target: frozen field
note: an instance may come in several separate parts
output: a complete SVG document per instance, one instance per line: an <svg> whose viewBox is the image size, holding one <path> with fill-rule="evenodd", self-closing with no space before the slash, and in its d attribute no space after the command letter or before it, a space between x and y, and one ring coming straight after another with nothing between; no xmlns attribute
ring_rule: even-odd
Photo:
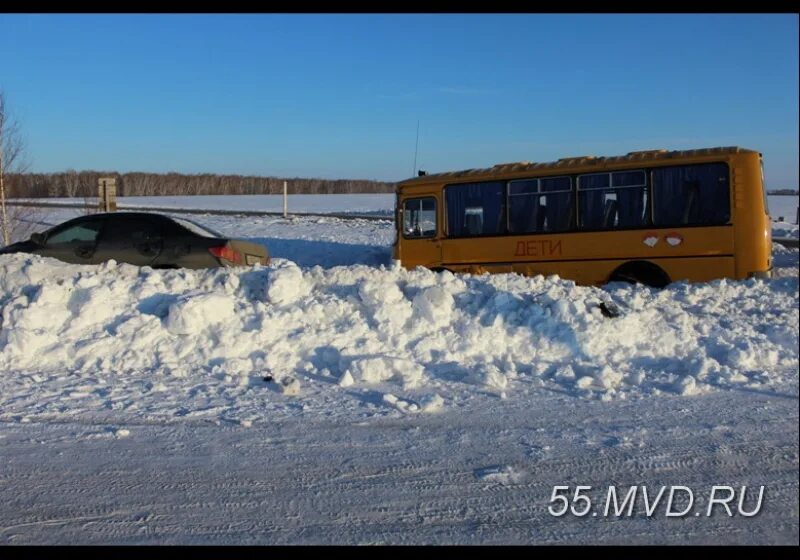
<svg viewBox="0 0 800 560"><path fill-rule="evenodd" d="M231 210L277 212L283 212L283 195L198 195L188 196L118 197L118 204L122 206L135 207L187 208L205 210ZM395 201L395 194L355 194L321 195L300 194L287 196L289 212L308 213L344 213L385 215L391 217ZM59 203L82 202L82 199L68 198L52 198L45 201Z"/></svg>
<svg viewBox="0 0 800 560"><path fill-rule="evenodd" d="M768 203L771 218L776 221L781 217L783 217L785 222L796 224L798 204L799 200L799 196L768 196Z"/></svg>
<svg viewBox="0 0 800 560"><path fill-rule="evenodd" d="M557 278L524 278L514 275L462 276L396 269L389 262L392 222L309 218L203 217L198 220L224 232L265 241L276 259L271 267L243 270L155 271L114 264L86 268L20 254L0 257L0 473L0 542L19 544L90 543L339 543L798 543L798 251L775 246L776 280L676 285L661 291L632 286L580 287ZM646 518L639 503L632 517L552 517L546 508L555 484L592 486L598 498L609 485L690 486L701 511L712 485L766 487L762 512L755 517L699 516ZM30 218L44 226L77 214L60 208ZM600 302L614 302L623 313L612 320L599 313Z"/></svg>

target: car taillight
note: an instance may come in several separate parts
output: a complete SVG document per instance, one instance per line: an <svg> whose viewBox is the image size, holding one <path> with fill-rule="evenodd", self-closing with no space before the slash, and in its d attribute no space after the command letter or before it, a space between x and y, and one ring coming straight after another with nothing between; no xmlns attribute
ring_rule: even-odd
<svg viewBox="0 0 800 560"><path fill-rule="evenodd" d="M214 256L218 258L224 259L236 263L241 263L241 254L233 249L227 246L211 247L207 250Z"/></svg>

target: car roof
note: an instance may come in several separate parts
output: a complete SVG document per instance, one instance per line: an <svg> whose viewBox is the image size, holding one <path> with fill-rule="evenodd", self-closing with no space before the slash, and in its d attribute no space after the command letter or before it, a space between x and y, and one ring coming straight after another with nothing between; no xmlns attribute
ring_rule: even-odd
<svg viewBox="0 0 800 560"><path fill-rule="evenodd" d="M119 212L106 212L91 214L84 217L153 217L157 217L169 219L172 219L171 216L155 212L141 212L121 211Z"/></svg>
<svg viewBox="0 0 800 560"><path fill-rule="evenodd" d="M180 222L189 223L210 233L221 239L227 239L227 237L210 227L185 217L176 217L155 212L137 212L124 211L120 212L102 212L79 216L53 226L50 230L58 229L68 224L101 218L105 219L125 217L126 218L134 218L162 220L167 220L176 226L186 230L186 226Z"/></svg>

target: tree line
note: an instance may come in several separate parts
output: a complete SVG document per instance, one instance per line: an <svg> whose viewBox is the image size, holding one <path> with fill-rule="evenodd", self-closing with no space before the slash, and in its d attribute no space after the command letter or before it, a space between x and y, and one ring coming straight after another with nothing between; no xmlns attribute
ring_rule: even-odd
<svg viewBox="0 0 800 560"><path fill-rule="evenodd" d="M82 171L68 170L63 172L47 173L19 173L6 175L6 197L13 198L73 197L96 197L98 189L98 177L115 177L118 196L208 195L271 194L282 194L284 180L288 181L288 191L293 194L394 193L395 183L368 180L348 179L292 178L232 175L128 172L124 173L88 170Z"/></svg>
<svg viewBox="0 0 800 560"><path fill-rule="evenodd" d="M772 190L768 190L767 193L769 195L791 195L796 196L800 193L795 189L774 189Z"/></svg>

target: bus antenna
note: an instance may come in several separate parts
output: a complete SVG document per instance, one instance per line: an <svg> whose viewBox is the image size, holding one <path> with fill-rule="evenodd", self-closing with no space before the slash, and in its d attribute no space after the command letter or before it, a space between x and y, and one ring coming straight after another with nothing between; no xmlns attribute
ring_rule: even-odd
<svg viewBox="0 0 800 560"><path fill-rule="evenodd" d="M416 138L415 144L414 165L414 169L412 173L412 177L416 175L417 169L417 157L418 151L419 129L419 118L417 123Z"/></svg>

